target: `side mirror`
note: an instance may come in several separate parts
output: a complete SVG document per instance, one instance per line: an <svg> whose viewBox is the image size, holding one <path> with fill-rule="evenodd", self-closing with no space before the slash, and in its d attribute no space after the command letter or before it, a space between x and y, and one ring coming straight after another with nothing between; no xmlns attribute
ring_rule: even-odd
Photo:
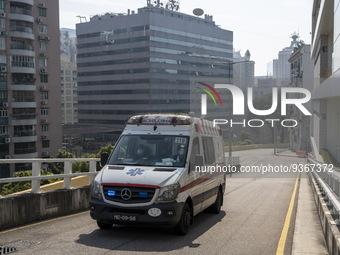
<svg viewBox="0 0 340 255"><path fill-rule="evenodd" d="M110 155L106 152L102 152L100 158L100 163L101 167L105 166L108 160L109 156Z"/></svg>

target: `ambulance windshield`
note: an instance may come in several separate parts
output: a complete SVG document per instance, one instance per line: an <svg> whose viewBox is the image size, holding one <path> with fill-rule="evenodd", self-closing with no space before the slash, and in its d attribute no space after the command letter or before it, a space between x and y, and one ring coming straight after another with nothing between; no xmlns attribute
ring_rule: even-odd
<svg viewBox="0 0 340 255"><path fill-rule="evenodd" d="M108 162L109 165L129 165L152 166L169 166L184 167L185 165L189 141L189 136L156 135L123 135L116 145L114 150Z"/></svg>

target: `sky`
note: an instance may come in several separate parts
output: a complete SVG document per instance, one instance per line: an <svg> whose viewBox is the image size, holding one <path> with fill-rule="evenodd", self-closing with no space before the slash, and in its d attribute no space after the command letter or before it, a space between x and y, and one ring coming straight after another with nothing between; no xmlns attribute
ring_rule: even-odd
<svg viewBox="0 0 340 255"><path fill-rule="evenodd" d="M311 40L311 24L312 0L214 0L204 1L184 0L180 0L180 12L193 15L192 12L195 8L199 8L203 9L205 14L212 15L215 23L224 29L230 30L234 32L234 49L244 55L245 51L249 50L251 54L251 60L255 60L255 75L268 75L267 67L272 60L278 57L278 52L284 48L289 46L291 41L291 36L294 32L299 33L300 37L305 43L310 44ZM80 22L78 15L85 16L88 22L91 16L108 12L121 13L127 13L128 9L137 11L137 9L146 6L147 0L59 0L60 10L60 28L70 28L75 29L75 24ZM162 1L166 4L167 0Z"/></svg>

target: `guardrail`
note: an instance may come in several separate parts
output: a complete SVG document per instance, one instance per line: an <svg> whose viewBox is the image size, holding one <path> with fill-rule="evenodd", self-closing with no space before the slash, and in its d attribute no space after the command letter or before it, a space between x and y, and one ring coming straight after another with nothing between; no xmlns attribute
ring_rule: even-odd
<svg viewBox="0 0 340 255"><path fill-rule="evenodd" d="M330 172L331 168L321 162L313 159L309 156L307 159L308 168L305 170L310 173L309 175L310 181L315 204L317 213L318 213L327 248L330 255L339 255L340 253L340 202L339 198L340 192L339 187L340 189L340 176L339 169L333 169L336 171ZM319 168L317 171L311 171L314 166L318 166L320 163L322 167L321 171Z"/></svg>
<svg viewBox="0 0 340 255"><path fill-rule="evenodd" d="M307 164L316 166L321 165L322 167L319 171L315 171L311 172L324 200L332 215L337 225L340 226L340 174L339 169L330 168L325 164L308 157L307 160Z"/></svg>
<svg viewBox="0 0 340 255"><path fill-rule="evenodd" d="M101 160L98 158L56 158L48 159L0 159L0 164L30 163L32 163L32 176L24 177L2 178L0 180L0 184L6 183L27 181L31 181L31 193L40 193L40 180L45 179L64 178L64 189L71 189L71 178L78 176L89 176L90 182L92 181L97 173L96 170L96 163ZM52 175L41 175L42 164L47 163L51 163L54 162L64 162L64 174ZM75 162L89 162L89 172L72 173L72 164Z"/></svg>

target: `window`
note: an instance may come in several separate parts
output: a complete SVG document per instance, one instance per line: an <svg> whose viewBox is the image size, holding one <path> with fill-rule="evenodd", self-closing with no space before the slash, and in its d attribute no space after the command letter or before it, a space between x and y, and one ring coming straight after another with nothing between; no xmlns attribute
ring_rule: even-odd
<svg viewBox="0 0 340 255"><path fill-rule="evenodd" d="M51 141L48 140L44 140L46 141L42 141L42 148L49 148L50 147L49 142Z"/></svg>
<svg viewBox="0 0 340 255"><path fill-rule="evenodd" d="M0 37L0 50L5 50L6 48L6 42L4 37L2 37L4 36Z"/></svg>
<svg viewBox="0 0 340 255"><path fill-rule="evenodd" d="M7 91L2 91L1 89L0 94L0 99L5 100L6 101L8 96L7 95Z"/></svg>
<svg viewBox="0 0 340 255"><path fill-rule="evenodd" d="M6 59L6 55L0 55L0 63L5 64L7 63Z"/></svg>
<svg viewBox="0 0 340 255"><path fill-rule="evenodd" d="M40 99L44 99L44 100L48 99L48 91L42 91L40 95Z"/></svg>
<svg viewBox="0 0 340 255"><path fill-rule="evenodd" d="M215 155L213 139L212 137L203 137L202 142L203 140L203 146L205 161L206 164L214 164L216 162Z"/></svg>
<svg viewBox="0 0 340 255"><path fill-rule="evenodd" d="M48 108L41 108L41 115L44 116L48 115Z"/></svg>
<svg viewBox="0 0 340 255"><path fill-rule="evenodd" d="M42 7L39 7L39 11L38 9L39 13L39 16L47 17L46 16L47 9Z"/></svg>
<svg viewBox="0 0 340 255"><path fill-rule="evenodd" d="M43 74L41 75L40 76L40 82L43 83L48 83L48 75L44 74Z"/></svg>
<svg viewBox="0 0 340 255"><path fill-rule="evenodd" d="M41 33L46 34L47 32L47 26L46 25L42 25L42 24L38 26L38 32Z"/></svg>
<svg viewBox="0 0 340 255"><path fill-rule="evenodd" d="M4 10L5 8L5 1L4 0L0 0L0 10Z"/></svg>
<svg viewBox="0 0 340 255"><path fill-rule="evenodd" d="M0 110L0 117L8 117L8 111L6 110Z"/></svg>
<svg viewBox="0 0 340 255"><path fill-rule="evenodd" d="M0 18L0 27L4 29L5 29L5 19L4 18Z"/></svg>
<svg viewBox="0 0 340 255"><path fill-rule="evenodd" d="M166 167L173 166L184 167L186 162L186 157L189 139L189 137L185 136L159 135L156 136L152 135L123 135L115 147L108 164L119 165L137 165Z"/></svg>
<svg viewBox="0 0 340 255"><path fill-rule="evenodd" d="M33 57L25 56L11 56L11 65L17 67L27 67L34 68L34 59Z"/></svg>
<svg viewBox="0 0 340 255"><path fill-rule="evenodd" d="M47 65L47 58L40 58L39 61L40 66L42 67L46 67Z"/></svg>
<svg viewBox="0 0 340 255"><path fill-rule="evenodd" d="M9 134L9 130L8 126L1 126L0 129L0 135L8 135Z"/></svg>
<svg viewBox="0 0 340 255"><path fill-rule="evenodd" d="M47 124L43 124L41 125L42 131L42 132L46 132L49 131L49 125Z"/></svg>
<svg viewBox="0 0 340 255"><path fill-rule="evenodd" d="M46 50L47 48L47 43L44 41L39 41L39 49L42 50Z"/></svg>

